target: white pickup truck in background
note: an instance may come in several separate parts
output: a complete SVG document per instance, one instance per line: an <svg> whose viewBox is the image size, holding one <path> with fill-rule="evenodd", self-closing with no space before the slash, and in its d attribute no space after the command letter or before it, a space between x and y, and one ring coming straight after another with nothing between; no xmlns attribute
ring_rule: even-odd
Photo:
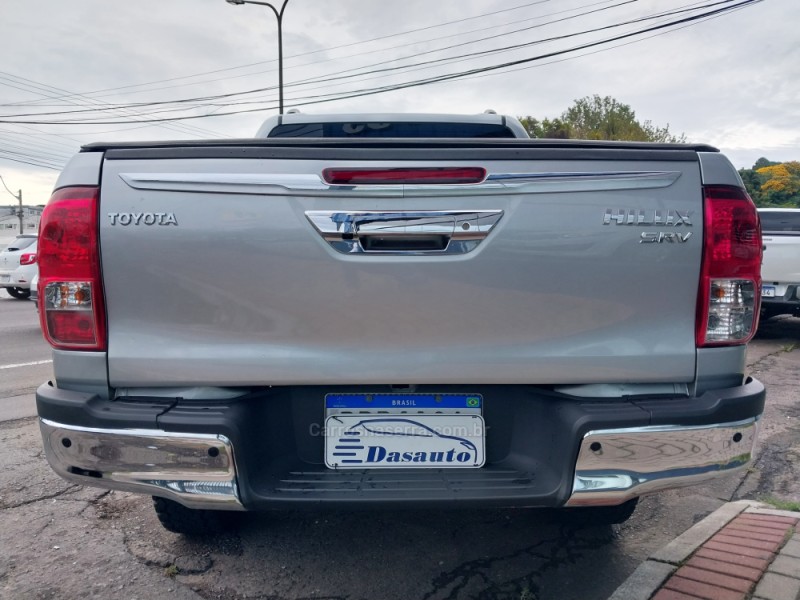
<svg viewBox="0 0 800 600"><path fill-rule="evenodd" d="M762 301L761 318L765 319L783 314L800 316L800 209L782 208L760 208L758 211L761 219L764 247L764 254L762 268Z"/></svg>
<svg viewBox="0 0 800 600"><path fill-rule="evenodd" d="M757 213L734 167L714 148L706 145L529 139L517 120L499 115L288 115L272 118L254 139L147 143L102 143L85 146L63 171L41 221L39 299L43 330L54 351L55 380L39 387L36 399L47 458L57 473L73 482L152 495L161 523L172 531L195 532L224 527L223 511L337 507L566 507L598 522L621 522L630 516L639 496L746 469L751 462L765 396L765 386L745 373L745 346L755 331L760 303L762 244Z"/></svg>

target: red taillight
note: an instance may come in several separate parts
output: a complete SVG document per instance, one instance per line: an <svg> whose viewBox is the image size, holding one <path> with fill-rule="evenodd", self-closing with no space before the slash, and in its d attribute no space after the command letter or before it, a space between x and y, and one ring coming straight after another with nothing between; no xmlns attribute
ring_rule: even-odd
<svg viewBox="0 0 800 600"><path fill-rule="evenodd" d="M43 331L48 342L56 349L101 350L106 349L105 315L100 273L98 237L98 187L71 187L56 190L42 213L38 245L40 317Z"/></svg>
<svg viewBox="0 0 800 600"><path fill-rule="evenodd" d="M747 343L755 333L760 308L762 243L760 223L756 207L743 189L731 186L706 186L704 190L704 247L699 292L696 337L698 346L734 345Z"/></svg>
<svg viewBox="0 0 800 600"><path fill-rule="evenodd" d="M329 184L352 185L379 184L383 185L420 184L472 184L482 182L486 177L486 169L479 167L426 167L422 168L325 168L322 173L324 181Z"/></svg>
<svg viewBox="0 0 800 600"><path fill-rule="evenodd" d="M36 263L37 257L36 253L26 253L21 255L20 260L20 266L30 265Z"/></svg>

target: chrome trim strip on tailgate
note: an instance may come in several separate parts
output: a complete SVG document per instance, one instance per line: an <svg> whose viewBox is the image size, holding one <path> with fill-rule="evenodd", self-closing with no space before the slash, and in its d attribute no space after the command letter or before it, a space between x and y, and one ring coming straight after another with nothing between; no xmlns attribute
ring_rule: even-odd
<svg viewBox="0 0 800 600"><path fill-rule="evenodd" d="M484 182L476 184L459 184L429 185L421 184L375 185L329 185L317 174L272 173L120 173L119 177L131 188L163 191L318 196L338 197L356 195L386 197L458 196L494 194L499 195L537 193L659 188L670 187L681 175L681 171L621 171L617 172L577 172L491 173Z"/></svg>

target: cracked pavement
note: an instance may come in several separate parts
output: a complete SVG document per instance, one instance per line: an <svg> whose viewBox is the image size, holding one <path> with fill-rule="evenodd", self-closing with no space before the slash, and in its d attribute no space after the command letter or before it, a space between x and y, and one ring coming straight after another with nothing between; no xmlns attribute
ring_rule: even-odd
<svg viewBox="0 0 800 600"><path fill-rule="evenodd" d="M768 404L762 425L760 457L748 473L703 485L644 498L631 521L615 528L577 529L558 523L550 512L529 510L322 512L286 512L243 515L237 529L213 539L186 538L161 529L148 498L73 485L58 478L45 463L37 423L31 418L0 423L0 446L3 450L0 486L0 599L149 598L159 597L232 600L369 599L425 599L603 600L650 554L727 501L743 498L800 502L800 407L794 392L800 382L800 320L783 317L766 322L747 354L751 372L768 385Z"/></svg>
<svg viewBox="0 0 800 600"><path fill-rule="evenodd" d="M67 483L53 474L41 453L41 441L35 420L27 419L0 423L0 447L4 449L0 479L0 564L0 598L16 599L85 598L121 599L170 597L183 599L198 598L192 591L132 558L125 548L125 531L103 512L102 503L109 493Z"/></svg>

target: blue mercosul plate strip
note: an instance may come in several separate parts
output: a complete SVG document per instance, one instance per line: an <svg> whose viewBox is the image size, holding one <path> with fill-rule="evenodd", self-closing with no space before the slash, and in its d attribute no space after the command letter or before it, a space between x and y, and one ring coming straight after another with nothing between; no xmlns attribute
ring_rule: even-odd
<svg viewBox="0 0 800 600"><path fill-rule="evenodd" d="M327 394L325 400L327 409L349 409L372 410L399 409L468 409L482 408L483 398L478 394Z"/></svg>

